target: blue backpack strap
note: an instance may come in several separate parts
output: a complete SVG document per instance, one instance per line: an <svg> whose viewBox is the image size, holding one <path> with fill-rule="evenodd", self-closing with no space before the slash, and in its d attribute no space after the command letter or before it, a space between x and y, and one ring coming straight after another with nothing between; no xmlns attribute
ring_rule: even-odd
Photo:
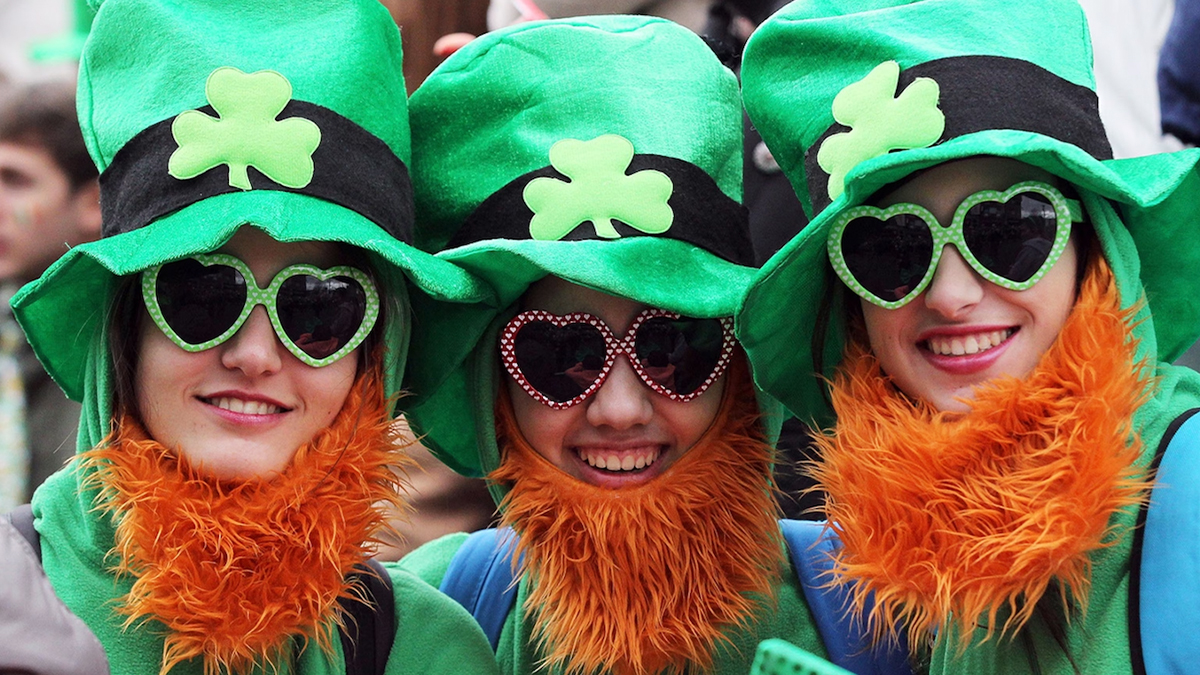
<svg viewBox="0 0 1200 675"><path fill-rule="evenodd" d="M1192 409L1173 421L1159 445L1154 486L1149 503L1142 508L1134 535L1134 549L1131 562L1130 615L1131 654L1134 673L1156 675L1164 673L1193 672L1200 660L1200 640L1196 640L1196 629L1200 622L1200 413L1200 409Z"/></svg>
<svg viewBox="0 0 1200 675"><path fill-rule="evenodd" d="M516 601L517 586L513 571L513 561L518 537L510 527L485 529L472 533L452 558L440 585L440 590L455 600L470 612L482 628L494 651L497 649L502 628Z"/></svg>
<svg viewBox="0 0 1200 675"><path fill-rule="evenodd" d="M829 586L828 572L833 568L833 556L839 544L833 532L826 529L823 522L788 520L779 520L790 557L831 662L857 675L912 675L905 650L899 645L888 643L873 647L862 621L847 611L850 606L848 589L841 585Z"/></svg>

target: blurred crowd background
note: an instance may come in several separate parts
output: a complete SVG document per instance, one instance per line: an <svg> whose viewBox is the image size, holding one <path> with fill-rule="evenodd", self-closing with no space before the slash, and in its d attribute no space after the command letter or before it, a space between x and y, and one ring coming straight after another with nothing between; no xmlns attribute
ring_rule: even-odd
<svg viewBox="0 0 1200 675"><path fill-rule="evenodd" d="M42 479L72 455L78 411L45 376L15 328L6 302L16 288L35 277L66 248L98 234L95 176L77 168L82 142L72 113L76 61L93 14L84 0L0 0L0 301L0 513L26 500ZM1200 130L1200 0L1081 0L1092 30L1101 113L1117 158L1175 150L1197 143ZM716 52L735 70L742 45L758 23L786 2L776 0L381 0L402 29L406 82L411 93L448 54L475 35L520 21L600 13L647 13L671 18L705 36ZM409 449L420 465L412 474L411 512L394 519L400 536L383 549L380 556L393 558L443 533L478 529L490 523L494 507L483 481L459 478L415 443ZM756 253L761 263L807 222L784 176L746 122L745 192ZM782 510L790 517L819 517L820 496L804 493L807 482L793 467L806 455L804 427L793 422L785 427L779 476ZM1200 343L1179 362L1200 369Z"/></svg>

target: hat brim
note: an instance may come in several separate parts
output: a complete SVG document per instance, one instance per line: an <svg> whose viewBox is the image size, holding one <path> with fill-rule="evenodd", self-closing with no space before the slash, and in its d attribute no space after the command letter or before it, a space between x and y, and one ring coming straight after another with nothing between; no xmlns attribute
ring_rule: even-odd
<svg viewBox="0 0 1200 675"><path fill-rule="evenodd" d="M480 476L492 467L483 466L476 436L478 420L490 419L490 411L475 410L478 405L491 405L491 401L476 401L475 388L494 383L494 375L477 371L495 366L494 348L481 344L492 336L496 321L517 302L530 285L549 274L592 289L694 317L709 318L732 316L741 302L743 293L756 270L721 259L685 242L659 237L631 237L619 240L545 241L523 240L490 240L441 252L438 257L453 262L492 286L497 298L495 308L476 306L455 308L414 327L413 348L425 352L421 345L433 344L456 365L448 370L435 364L415 360L410 366L406 385L416 396L409 408L409 418L441 460L463 475Z"/></svg>
<svg viewBox="0 0 1200 675"><path fill-rule="evenodd" d="M920 170L952 160L984 155L1009 157L1046 170L1080 188L1114 201L1142 258L1140 274L1152 315L1170 317L1170 321L1156 326L1159 359L1172 360L1200 336L1200 275L1181 275L1180 270L1200 269L1200 253L1189 243L1195 240L1195 205L1200 203L1200 176L1196 170L1200 149L1122 160L1098 160L1074 146L1035 133L1010 130L994 130L961 137L933 147L886 154L858 165L847 177L845 193L824 210L763 266L751 285L736 319L736 332L755 367L755 380L764 390L781 399L793 414L820 427L833 421L821 378L831 376L841 357L845 337L838 303L832 302L828 324L815 330L825 330L822 371L818 374L811 341L823 294L840 292L840 282L825 270L829 265L825 246L830 226L844 210L862 203L877 191ZM1111 257L1113 244L1101 237L1101 245ZM1141 298L1122 298L1127 305Z"/></svg>
<svg viewBox="0 0 1200 675"><path fill-rule="evenodd" d="M490 302L491 292L462 269L394 239L376 224L349 209L311 196L281 191L255 191L215 196L190 205L137 230L97 240L69 250L38 279L23 287L12 300L13 309L35 352L51 376L71 399L82 400L88 351L106 322L112 293L116 291L120 277L137 273L159 263L217 249L245 224L258 227L278 241L325 241L345 243L367 251L385 288L404 295L404 279L435 301L454 303ZM400 372L393 375L398 386Z"/></svg>

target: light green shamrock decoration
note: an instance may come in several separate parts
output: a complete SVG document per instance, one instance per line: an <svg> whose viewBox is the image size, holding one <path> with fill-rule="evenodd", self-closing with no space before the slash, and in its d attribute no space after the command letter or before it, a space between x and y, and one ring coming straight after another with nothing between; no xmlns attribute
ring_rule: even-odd
<svg viewBox="0 0 1200 675"><path fill-rule="evenodd" d="M832 135L822 143L817 156L819 166L829 174L828 193L832 201L843 193L845 177L859 163L892 151L927 147L939 139L944 130L945 118L938 106L940 88L936 81L929 78L917 78L896 97L900 66L896 61L886 61L877 66L864 78L843 88L834 99L832 109L834 119L841 124L851 127L851 131Z"/></svg>
<svg viewBox="0 0 1200 675"><path fill-rule="evenodd" d="M207 79L205 90L207 99L220 117L214 118L196 110L186 111L177 116L172 125L173 136L179 147L170 157L168 168L169 174L181 180L193 178L221 164L229 165L229 185L245 190L252 189L246 169L252 165L273 181L288 188L303 188L311 182L314 170L312 155L321 140L321 131L313 121L298 117L276 120L291 98L292 86L282 74L268 70L247 74L234 67L222 67L213 71Z"/></svg>
<svg viewBox="0 0 1200 675"><path fill-rule="evenodd" d="M647 234L660 234L672 226L673 212L668 203L673 187L670 178L662 172L648 169L625 175L635 153L632 143L622 136L609 134L587 141L564 139L554 143L549 152L551 165L569 178L570 182L548 177L536 178L528 183L523 192L524 201L535 214L530 223L530 234L533 239L550 241L562 239L582 223L591 221L598 237L612 239L621 237L612 224L613 218Z"/></svg>

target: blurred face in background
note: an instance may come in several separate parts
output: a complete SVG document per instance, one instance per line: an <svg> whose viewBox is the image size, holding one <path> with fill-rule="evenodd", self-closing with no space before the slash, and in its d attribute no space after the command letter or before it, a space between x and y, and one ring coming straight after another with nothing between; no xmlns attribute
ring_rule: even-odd
<svg viewBox="0 0 1200 675"><path fill-rule="evenodd" d="M73 187L67 174L58 167L49 153L37 145L0 141L0 280L23 283L36 278L69 248L91 240L99 235L101 218L97 183L94 179L77 187Z"/></svg>

